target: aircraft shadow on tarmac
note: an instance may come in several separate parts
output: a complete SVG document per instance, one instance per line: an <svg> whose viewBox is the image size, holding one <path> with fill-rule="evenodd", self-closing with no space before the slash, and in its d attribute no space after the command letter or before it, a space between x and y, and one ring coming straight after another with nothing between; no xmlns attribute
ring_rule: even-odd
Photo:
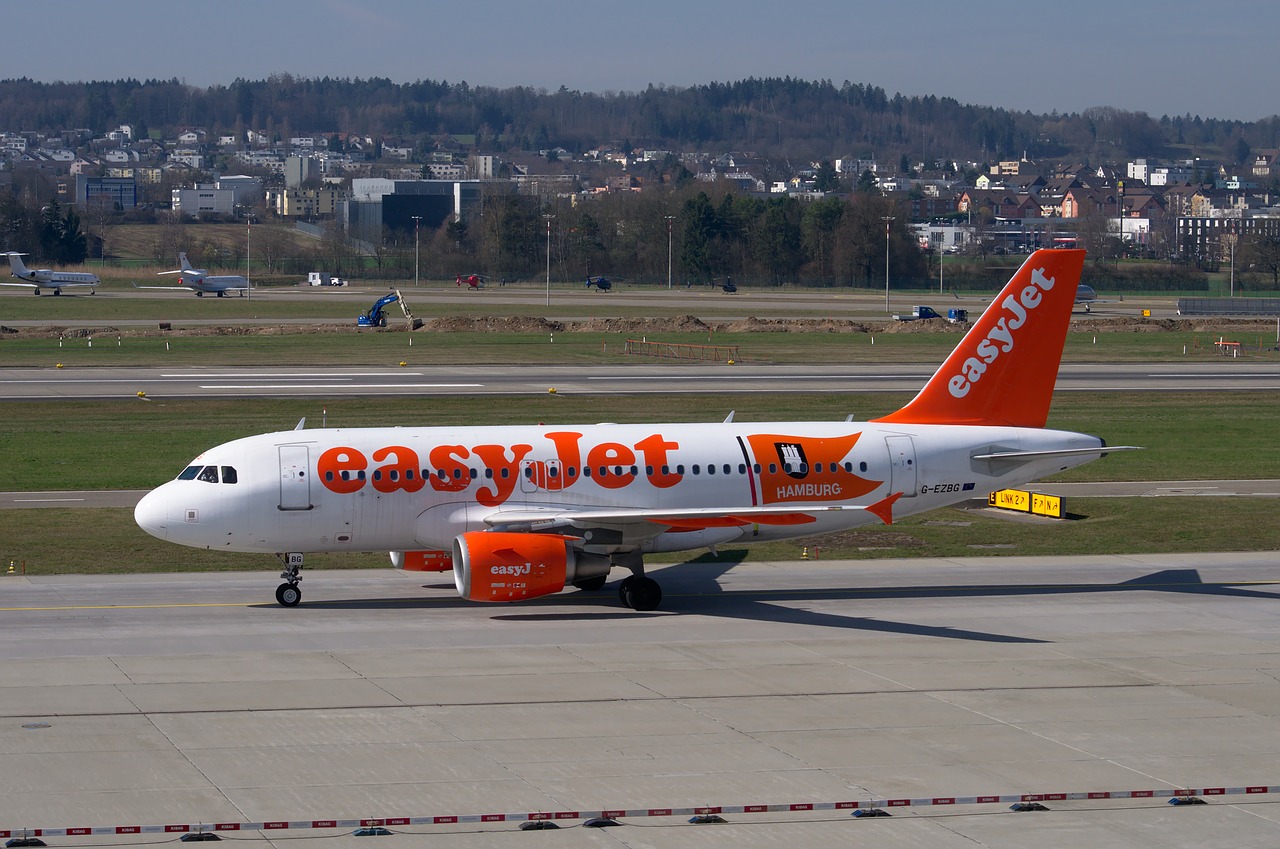
<svg viewBox="0 0 1280 849"><path fill-rule="evenodd" d="M869 601L887 599L985 598L1152 591L1280 600L1280 587L1270 592L1227 583L1205 583L1196 569L1170 569L1113 584L1038 584L930 585L893 587L762 590L724 589L719 580L741 560L741 556L723 557L719 560L685 563L679 571L664 577L665 596L662 610L646 614L602 606L615 584L602 591L550 596L521 603L522 612L489 616L494 621L529 622L631 620L638 616L702 615L738 619L999 643L1043 643L1049 641L1019 636L866 617L833 614L786 606L785 602L824 601ZM484 609L460 598L423 597L404 599L355 599L340 601L303 602L306 609L409 609L427 607ZM582 612L538 611L537 605L582 606ZM452 584L423 585L427 589L452 589Z"/></svg>

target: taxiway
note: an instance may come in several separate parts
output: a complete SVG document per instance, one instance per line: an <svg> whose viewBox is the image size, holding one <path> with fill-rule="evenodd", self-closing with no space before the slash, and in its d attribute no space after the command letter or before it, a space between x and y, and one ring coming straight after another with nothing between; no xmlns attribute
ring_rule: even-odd
<svg viewBox="0 0 1280 849"><path fill-rule="evenodd" d="M90 577L0 576L0 827L222 822L760 803L1275 784L1280 743L1280 575L1274 553L736 564L728 551L722 561L655 569L667 592L662 611L641 615L618 607L612 592L563 594L519 605L483 606L457 600L449 576L381 570L305 573L303 606L285 610L271 602L274 574L258 573ZM858 839L885 846L1059 845L1105 847L1272 846L1280 836L1280 804L1265 797L1212 799L1209 805L1172 809L1160 800L1050 802L1048 813L1012 814L1003 806L895 810L892 820L854 820L843 812L732 816L728 825L701 827L659 817L599 833L581 828L553 835L556 846L844 846ZM398 828L435 836L432 845L491 846L516 830L511 823ZM334 842L323 831L273 836ZM119 841L76 837L77 845Z"/></svg>

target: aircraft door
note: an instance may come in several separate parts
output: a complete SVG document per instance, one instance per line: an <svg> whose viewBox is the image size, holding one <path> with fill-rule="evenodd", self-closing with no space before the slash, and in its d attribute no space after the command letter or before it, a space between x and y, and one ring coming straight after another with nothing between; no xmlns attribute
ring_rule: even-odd
<svg viewBox="0 0 1280 849"><path fill-rule="evenodd" d="M526 460L521 462L520 473L520 488L522 493L557 492L564 488L564 469L559 459L550 459L543 461L534 461Z"/></svg>
<svg viewBox="0 0 1280 849"><path fill-rule="evenodd" d="M278 445L280 468L280 496L279 509L287 511L312 509L309 486L309 453L307 445Z"/></svg>
<svg viewBox="0 0 1280 849"><path fill-rule="evenodd" d="M890 492L902 492L904 497L917 496L917 480L916 459L913 440L910 436L896 435L885 438L890 460L890 477L889 486Z"/></svg>

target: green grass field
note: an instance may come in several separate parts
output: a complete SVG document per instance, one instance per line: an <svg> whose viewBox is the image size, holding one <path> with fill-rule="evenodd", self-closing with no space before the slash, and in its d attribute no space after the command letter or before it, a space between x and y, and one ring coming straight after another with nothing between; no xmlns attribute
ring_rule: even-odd
<svg viewBox="0 0 1280 849"><path fill-rule="evenodd" d="M55 333L38 338L0 334L0 362L11 367L64 367L233 365L254 366L394 365L402 361L409 365L488 364L609 364L652 361L624 354L625 340L636 335L658 342L738 347L740 361L768 363L939 363L961 338L955 333L637 333L570 332L559 333L405 332L402 328L385 331L330 330L326 333L291 327L250 333L242 327L217 333L207 330L136 333L112 330L62 338ZM1280 362L1274 337L1255 332L1247 336L1228 330L1187 330L1164 332L1098 332L1080 329L1069 334L1063 358L1068 362L1220 362L1224 359L1212 343L1221 336L1242 343L1241 362Z"/></svg>
<svg viewBox="0 0 1280 849"><path fill-rule="evenodd" d="M867 418L899 406L908 396L859 394L690 396L556 396L491 398L193 401L11 402L0 406L7 423L0 455L0 490L93 489L145 489L170 479L203 449L238 436L292 427L302 415L316 427L324 414L332 427L408 424L461 426L471 422L716 421L732 408L738 420ZM894 525L812 539L747 547L749 559L794 559L803 545L818 547L826 558L1065 554L1280 549L1277 503L1271 499L1174 497L1069 499L1070 521L1014 521L952 508L908 518ZM1096 433L1112 444L1138 444L1146 450L1118 453L1060 476L1060 480L1142 480L1280 477L1280 443L1271 435L1280 412L1280 396L1229 392L1212 394L1140 394L1123 398L1111 393L1069 393L1056 398L1049 426ZM0 561L13 560L37 574L276 568L274 558L198 551L159 542L137 529L128 510L100 509L0 509ZM385 554L309 556L311 568L386 566ZM674 562L687 555L671 555L654 562Z"/></svg>
<svg viewBox="0 0 1280 849"><path fill-rule="evenodd" d="M583 396L564 394L499 398L393 398L318 400L139 400L128 387L117 401L0 402L0 490L146 489L169 479L203 449L243 435L291 428L304 415L313 428L325 417L331 426L678 421L719 421L732 409L738 421L868 419L901 406L910 394ZM86 338L0 334L0 360L5 366L80 369L110 366L333 366L560 364L649 363L622 354L622 333L514 333L364 332L291 327L275 335L242 332L96 333L91 348ZM823 558L1280 549L1275 500L1230 498L1088 499L1067 504L1072 521L1026 523L953 508L907 519L892 527L747 548L749 559L794 558L805 543L821 549ZM1061 476L1063 481L1280 478L1280 442L1273 437L1280 397L1267 393L1060 393L1048 426L1099 434L1114 445L1135 444L1147 450L1119 453ZM273 558L209 553L166 544L141 533L128 510L0 509L0 571L10 559L37 573L276 568ZM91 320L105 328L127 320L182 322L195 316L225 320L229 328L245 317L293 319L302 311L322 322L349 322L366 303L349 299L198 299L177 293L171 298L0 298L0 326L7 320ZM954 333L891 332L873 333L781 333L649 334L650 341L738 346L745 361L789 363L896 362L936 365L960 338ZM1068 362L1224 362L1211 342L1222 335L1246 344L1239 365L1278 361L1274 331L1255 324L1248 334L1209 323L1170 332L1111 332L1077 323L1063 355ZM684 315L687 306L613 308L608 300L577 299L554 309L561 316ZM386 566L386 554L309 556L311 568ZM439 308L438 314L509 315L512 308L476 301ZM745 297L731 307L747 315L752 303ZM688 364L692 368L733 368L727 365Z"/></svg>
<svg viewBox="0 0 1280 849"><path fill-rule="evenodd" d="M153 487L175 475L192 457L211 446L246 435L291 428L305 415L309 427L328 426L463 426L480 421L486 424L678 421L719 421L732 409L737 421L868 419L895 409L910 397L905 394L824 393L815 395L754 394L642 396L576 395L559 393L533 396L284 400L279 399L143 401L133 397L118 401L9 402L0 406L5 422L0 490L93 489L136 489ZM1274 438L1275 421L1280 420L1280 396L1268 393L1147 393L1125 396L1122 404L1115 393L1061 393L1055 400L1048 426L1096 434L1114 445L1142 445L1144 451L1122 452L1063 474L1062 480L1145 480L1239 478L1280 478L1280 442Z"/></svg>

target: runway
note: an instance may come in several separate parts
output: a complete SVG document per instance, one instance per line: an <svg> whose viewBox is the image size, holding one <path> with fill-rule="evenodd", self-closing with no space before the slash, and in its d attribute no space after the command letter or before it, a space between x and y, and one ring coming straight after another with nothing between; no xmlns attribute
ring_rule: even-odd
<svg viewBox="0 0 1280 849"><path fill-rule="evenodd" d="M936 366L880 364L805 365L703 364L638 364L626 366L455 366L396 368L234 368L144 368L122 367L82 369L0 368L0 398L7 400L100 399L133 397L140 391L152 398L347 397L462 395L546 394L551 387L558 393L607 394L790 392L916 392L930 378ZM1280 391L1280 364L1224 362L1220 363L1063 364L1058 375L1057 391Z"/></svg>
<svg viewBox="0 0 1280 849"><path fill-rule="evenodd" d="M1275 784L1280 732L1280 575L1274 553L738 563L725 551L725 561L655 569L666 593L662 611L641 615L619 607L612 586L597 594L572 592L520 605L482 606L457 600L449 576L381 570L305 573L303 606L284 610L271 601L274 573L85 577L0 577L0 827L124 826L141 823L230 822L710 805ZM561 846L847 846L859 839L885 846L1071 846L1110 847L1273 846L1280 837L1280 806L1266 796L1212 798L1206 806L1170 808L1161 799L1050 801L1048 812L1014 815L1003 805L893 810L893 819L855 820L843 811L732 815L728 825L692 827L679 818L652 818L602 832L578 828L539 838ZM435 836L433 846L493 846L517 829L509 822L395 828ZM267 833L263 839L329 839L323 831ZM49 845L116 843L115 838L54 839ZM171 835L144 835L131 842L171 840Z"/></svg>

